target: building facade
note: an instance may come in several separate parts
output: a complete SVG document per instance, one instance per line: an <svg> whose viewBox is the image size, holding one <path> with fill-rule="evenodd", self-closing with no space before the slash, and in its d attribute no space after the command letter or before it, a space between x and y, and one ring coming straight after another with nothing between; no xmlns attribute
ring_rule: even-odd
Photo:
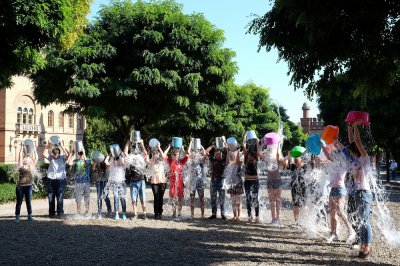
<svg viewBox="0 0 400 266"><path fill-rule="evenodd" d="M85 127L85 120L82 116L75 114L64 114L64 110L68 107L66 105L52 104L48 106L42 106L35 101L32 90L33 84L29 78L21 76L13 77L14 86L10 89L0 89L0 163L13 163L17 162L20 149L22 144L25 139L31 139L37 148L39 159L43 161L42 152L51 136L56 135L62 139L66 148L72 150L74 141L83 139L83 135Z"/></svg>
<svg viewBox="0 0 400 266"><path fill-rule="evenodd" d="M307 134L311 134L315 133L320 135L322 131L324 126L324 122L320 117L320 115L317 115L317 117L310 117L310 106L305 102L302 107L303 112L303 116L300 120L302 129L303 129L303 133Z"/></svg>

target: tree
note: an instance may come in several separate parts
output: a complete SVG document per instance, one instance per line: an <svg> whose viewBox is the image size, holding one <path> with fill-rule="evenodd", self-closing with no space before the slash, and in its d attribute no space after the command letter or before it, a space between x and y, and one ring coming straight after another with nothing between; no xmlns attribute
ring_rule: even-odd
<svg viewBox="0 0 400 266"><path fill-rule="evenodd" d="M260 34L259 49L265 47L268 52L273 48L278 48L279 57L288 63L291 80L296 89L305 87L309 96L318 91L319 83L326 83L333 79L339 74L346 74L353 82L353 94L373 97L381 95L387 96L392 89L398 89L392 85L398 81L400 51L398 47L400 42L400 2L386 0L346 1L342 0L312 1L290 1L276 0L271 10L264 15L256 18L249 25L249 33Z"/></svg>
<svg viewBox="0 0 400 266"><path fill-rule="evenodd" d="M97 20L93 22L69 50L63 51L52 49L46 50L47 68L32 75L35 83L34 94L41 104L45 105L55 101L62 103L75 102L78 108L70 108L85 115L101 117L109 121L124 134L126 139L131 129L147 131L167 125L175 130L175 134L186 135L190 132L199 132L209 127L208 117L218 116L221 107L227 100L225 83L230 82L237 71L236 63L232 61L235 52L222 47L224 39L223 31L216 28L200 14L186 15L182 13L182 6L172 1L151 1L147 3L139 1L133 4L129 1L114 3L101 9Z"/></svg>
<svg viewBox="0 0 400 266"><path fill-rule="evenodd" d="M44 56L40 53L43 48L50 45L60 49L68 48L72 45L79 34L82 33L87 23L86 17L92 0L34 0L28 1L20 0L6 1L2 0L0 13L0 39L2 43L2 48L0 51L0 88L8 88L12 86L11 78L13 75L24 74L31 71L35 71L43 67L45 63Z"/></svg>

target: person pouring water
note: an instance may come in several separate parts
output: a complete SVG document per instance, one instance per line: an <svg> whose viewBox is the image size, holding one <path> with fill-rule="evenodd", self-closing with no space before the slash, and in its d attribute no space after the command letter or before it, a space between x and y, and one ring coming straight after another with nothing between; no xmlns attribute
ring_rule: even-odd
<svg viewBox="0 0 400 266"><path fill-rule="evenodd" d="M55 207L55 198L57 198L57 214L60 218L64 214L63 201L65 184L66 174L66 164L68 160L69 156L68 150L64 148L63 141L57 136L52 136L46 147L43 151L43 157L49 161L49 166L47 172L47 185L49 208L49 217L54 217L56 212ZM50 148L52 148L51 154L47 153ZM52 147L51 145L55 145Z"/></svg>

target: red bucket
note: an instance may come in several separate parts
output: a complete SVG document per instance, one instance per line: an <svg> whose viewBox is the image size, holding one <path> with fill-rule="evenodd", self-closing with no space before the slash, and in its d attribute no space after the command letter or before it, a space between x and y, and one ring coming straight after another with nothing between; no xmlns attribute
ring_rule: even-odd
<svg viewBox="0 0 400 266"><path fill-rule="evenodd" d="M361 120L361 125L369 125L370 123L370 118L369 113L365 112L357 111L350 111L347 116L345 120L345 122L352 124L353 123L357 121L357 120Z"/></svg>
<svg viewBox="0 0 400 266"><path fill-rule="evenodd" d="M339 128L340 127L336 126L329 125L324 128L322 133L321 134L321 139L323 139L328 145L332 143L337 137L339 133Z"/></svg>

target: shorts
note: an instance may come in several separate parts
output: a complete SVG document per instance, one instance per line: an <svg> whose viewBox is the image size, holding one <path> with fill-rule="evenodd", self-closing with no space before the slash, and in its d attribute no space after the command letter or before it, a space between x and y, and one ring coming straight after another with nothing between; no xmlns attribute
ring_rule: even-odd
<svg viewBox="0 0 400 266"><path fill-rule="evenodd" d="M282 185L282 180L281 178L277 179L273 179L267 178L267 189L280 189Z"/></svg>
<svg viewBox="0 0 400 266"><path fill-rule="evenodd" d="M198 178L195 180L195 184L191 184L191 188L190 197L195 197L196 191L198 192L199 199L200 198L204 198L204 183L203 179Z"/></svg>
<svg viewBox="0 0 400 266"><path fill-rule="evenodd" d="M339 187L335 188L331 188L330 193L330 197L336 198L340 198L345 197L347 192L345 188L343 187Z"/></svg>
<svg viewBox="0 0 400 266"><path fill-rule="evenodd" d="M170 198L177 198L182 199L184 196L184 189L182 177L181 179L180 177L177 183L175 179L170 179L170 188L169 195L170 193ZM177 185L177 189L176 187Z"/></svg>
<svg viewBox="0 0 400 266"><path fill-rule="evenodd" d="M132 203L136 203L137 201L138 196L139 196L141 204L145 202L146 186L145 181L143 180L140 181L136 181L130 182L130 187Z"/></svg>
<svg viewBox="0 0 400 266"><path fill-rule="evenodd" d="M75 201L78 203L80 203L83 197L85 202L89 202L90 198L90 183L86 182L88 183L76 183L75 188Z"/></svg>

